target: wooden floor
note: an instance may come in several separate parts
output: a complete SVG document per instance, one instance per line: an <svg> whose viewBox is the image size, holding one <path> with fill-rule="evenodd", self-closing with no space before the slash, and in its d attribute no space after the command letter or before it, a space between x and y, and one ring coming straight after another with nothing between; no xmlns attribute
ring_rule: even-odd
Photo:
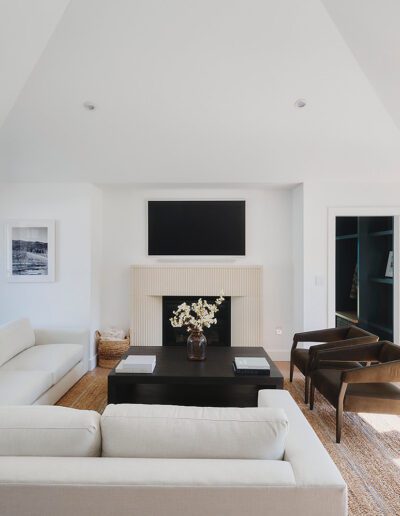
<svg viewBox="0 0 400 516"><path fill-rule="evenodd" d="M102 413L107 403L107 378L110 371L111 370L98 367L87 373L56 403L58 405L86 410L94 410Z"/></svg>
<svg viewBox="0 0 400 516"><path fill-rule="evenodd" d="M369 414L345 414L341 445L335 443L335 411L317 391L314 410L310 411L304 403L304 379L296 370L293 383L288 382L289 362L278 362L277 364L285 378L285 387L291 394L338 467L348 485L349 491L349 515L354 516L400 516L400 417ZM88 373L59 400L58 405L102 412L107 404L107 377L110 370L98 368Z"/></svg>

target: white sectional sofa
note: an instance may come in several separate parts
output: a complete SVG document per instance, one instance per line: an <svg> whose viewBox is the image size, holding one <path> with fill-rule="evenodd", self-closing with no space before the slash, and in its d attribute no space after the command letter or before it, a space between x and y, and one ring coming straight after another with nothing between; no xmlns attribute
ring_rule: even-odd
<svg viewBox="0 0 400 516"><path fill-rule="evenodd" d="M79 380L88 369L88 356L89 336L88 331L67 329L33 329L28 319L20 319L0 326L0 405L10 405L53 404Z"/></svg>
<svg viewBox="0 0 400 516"><path fill-rule="evenodd" d="M342 516L347 514L347 488L339 472L292 398L286 391L260 391L258 408L244 409L130 405L109 405L102 416L93 411L78 411L61 407L0 407L0 515L5 516L73 516L108 516L113 514L135 516L264 516L269 515L292 516Z"/></svg>

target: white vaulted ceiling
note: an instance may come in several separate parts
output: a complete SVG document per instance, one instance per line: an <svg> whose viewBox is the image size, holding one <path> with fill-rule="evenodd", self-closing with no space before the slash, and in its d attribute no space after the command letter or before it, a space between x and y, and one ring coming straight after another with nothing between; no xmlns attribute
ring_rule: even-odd
<svg viewBox="0 0 400 516"><path fill-rule="evenodd" d="M0 126L2 125L9 112L15 103L17 98L44 49L53 31L65 10L68 0L42 0L38 1L14 0L0 0Z"/></svg>
<svg viewBox="0 0 400 516"><path fill-rule="evenodd" d="M397 180L400 167L400 133L364 70L343 37L344 31L334 23L323 3L318 0L144 0L71 0L0 130L0 179L15 181L170 182L281 182L295 182L309 179L328 180ZM53 2L20 0L20 4L47 10ZM294 108L294 102L301 97L308 101L304 109ZM91 112L82 107L85 101L93 102L97 108ZM7 76L8 68L0 59L0 74ZM2 11L12 1L0 3Z"/></svg>
<svg viewBox="0 0 400 516"><path fill-rule="evenodd" d="M400 0L323 0L325 6L372 85L375 89L390 114L400 130Z"/></svg>

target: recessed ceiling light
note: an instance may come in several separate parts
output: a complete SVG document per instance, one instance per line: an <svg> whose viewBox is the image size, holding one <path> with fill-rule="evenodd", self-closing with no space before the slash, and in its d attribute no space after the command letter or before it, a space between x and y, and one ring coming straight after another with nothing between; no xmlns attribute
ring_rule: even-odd
<svg viewBox="0 0 400 516"><path fill-rule="evenodd" d="M89 111L94 111L96 109L96 105L89 101L85 101L83 104L83 107Z"/></svg>
<svg viewBox="0 0 400 516"><path fill-rule="evenodd" d="M307 103L305 99L303 98L298 98L294 104L295 107L299 108L303 108L305 107Z"/></svg>

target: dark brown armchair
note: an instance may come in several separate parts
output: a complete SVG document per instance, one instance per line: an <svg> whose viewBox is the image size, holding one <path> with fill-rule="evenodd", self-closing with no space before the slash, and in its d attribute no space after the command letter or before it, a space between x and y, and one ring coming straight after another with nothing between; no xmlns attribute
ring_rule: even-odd
<svg viewBox="0 0 400 516"><path fill-rule="evenodd" d="M293 336L293 343L291 351L290 364L290 380L292 383L294 366L295 366L302 372L305 377L305 403L308 403L310 377L309 374L310 365L316 351L326 349L346 347L346 346L378 342L378 337L362 329L355 326L349 326L347 327L335 328L297 333ZM297 348L298 342L317 342L322 344L311 346L309 349ZM336 364L332 364L332 367L336 367L341 368Z"/></svg>
<svg viewBox="0 0 400 516"><path fill-rule="evenodd" d="M390 382L400 382L400 347L390 342L382 341L361 346L349 346L345 348L318 351L312 364L311 379L310 409L313 409L315 388L336 408L336 442L340 443L344 411L355 412L367 412L400 415L400 388ZM323 363L336 360L345 360L365 363L373 365L361 366L345 370L325 369Z"/></svg>

